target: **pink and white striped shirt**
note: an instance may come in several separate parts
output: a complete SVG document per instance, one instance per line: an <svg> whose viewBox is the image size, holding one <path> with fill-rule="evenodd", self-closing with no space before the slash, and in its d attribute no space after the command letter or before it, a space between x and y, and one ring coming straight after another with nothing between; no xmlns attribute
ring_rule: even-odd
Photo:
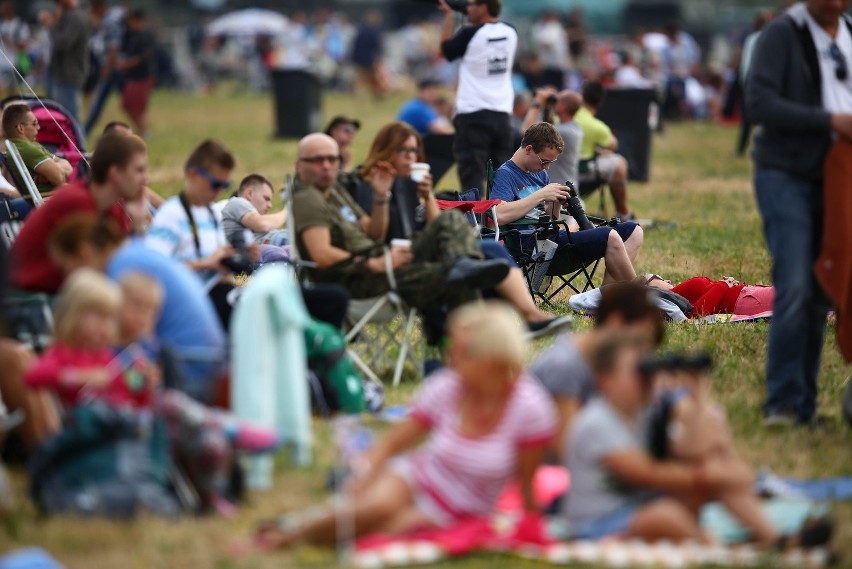
<svg viewBox="0 0 852 569"><path fill-rule="evenodd" d="M411 455L414 478L421 490L452 517L481 516L491 513L506 483L516 475L519 450L526 447L546 445L554 435L557 425L555 408L547 392L530 376L524 373L516 382L499 422L488 434L477 437L470 437L460 432L459 424L461 415L459 407L462 385L456 372L448 368L435 373L415 396L411 417L430 428L430 435L426 443Z"/></svg>

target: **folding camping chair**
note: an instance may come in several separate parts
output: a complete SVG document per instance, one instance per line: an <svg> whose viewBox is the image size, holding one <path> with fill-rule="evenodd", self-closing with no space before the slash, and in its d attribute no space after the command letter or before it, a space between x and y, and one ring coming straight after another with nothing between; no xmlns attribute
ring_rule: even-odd
<svg viewBox="0 0 852 569"><path fill-rule="evenodd" d="M392 377L393 387L400 383L406 363L410 363L418 375L422 370L422 357L413 346L413 334L417 316L416 309L407 306L399 295L391 264L389 251L385 246L384 253L389 290L383 294L370 298L350 300L345 321L345 338L348 344L347 352L361 372L373 382L382 384L379 374L389 368L393 369ZM288 176L283 191L284 204L288 209L287 226L292 239L297 240L292 205L294 186L292 178ZM311 261L301 259L295 242L291 252L291 263L295 266L300 279L306 286L310 285L309 277L303 269L313 269L317 266ZM350 261L343 261L341 265Z"/></svg>
<svg viewBox="0 0 852 569"><path fill-rule="evenodd" d="M570 243L557 248L555 240L547 239L562 229L567 230L567 224L563 221L549 221L543 222L534 222L529 224L517 223L504 226L502 233L504 244L521 268L531 294L536 299L549 306L553 306L553 302L562 291L568 288L577 294L595 288L594 277L601 260L600 258L590 261L584 260L575 246ZM552 289L555 281L556 288Z"/></svg>
<svg viewBox="0 0 852 569"><path fill-rule="evenodd" d="M578 193L581 198L585 198L597 192L599 193L599 216L603 218L607 218L606 195L606 180L600 175L597 163L598 154L592 158L587 160L580 160L578 164Z"/></svg>

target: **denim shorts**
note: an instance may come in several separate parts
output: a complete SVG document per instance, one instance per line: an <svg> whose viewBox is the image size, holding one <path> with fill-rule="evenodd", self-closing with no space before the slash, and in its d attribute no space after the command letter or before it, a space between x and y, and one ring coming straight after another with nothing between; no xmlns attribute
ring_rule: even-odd
<svg viewBox="0 0 852 569"><path fill-rule="evenodd" d="M581 539L599 539L606 536L613 535L622 535L626 533L635 514L640 505L636 504L632 504L620 508L610 513L593 520L574 526L571 533L574 538Z"/></svg>

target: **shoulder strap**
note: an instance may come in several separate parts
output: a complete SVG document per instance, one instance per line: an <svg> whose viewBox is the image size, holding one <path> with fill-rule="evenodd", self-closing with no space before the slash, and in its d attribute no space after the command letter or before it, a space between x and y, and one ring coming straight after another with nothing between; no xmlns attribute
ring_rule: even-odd
<svg viewBox="0 0 852 569"><path fill-rule="evenodd" d="M184 192L181 192L178 197L181 204L187 216L192 232L197 256L200 258L202 257L198 228L190 207L188 200ZM206 207L210 215L214 227L218 232L218 223L216 219L215 214L210 204L207 204Z"/></svg>

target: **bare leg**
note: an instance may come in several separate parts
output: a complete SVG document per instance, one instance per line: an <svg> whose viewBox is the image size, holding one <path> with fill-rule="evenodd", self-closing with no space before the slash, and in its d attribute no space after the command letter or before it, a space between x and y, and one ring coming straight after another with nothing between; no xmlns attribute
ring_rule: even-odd
<svg viewBox="0 0 852 569"><path fill-rule="evenodd" d="M710 541L701 530L698 524L696 516L685 506L673 498L661 498L650 503L636 512L629 525L629 534L633 536L653 541L663 539L668 539L676 541L693 540L704 542Z"/></svg>
<svg viewBox="0 0 852 569"><path fill-rule="evenodd" d="M637 258L644 241L644 232L641 226L637 225L632 233L624 243L627 254L631 262L635 266L635 262Z"/></svg>
<svg viewBox="0 0 852 569"><path fill-rule="evenodd" d="M0 391L4 402L10 410L21 409L25 414L25 420L19 428L21 435L28 448L35 449L45 437L59 431L61 426L56 404L51 394L45 391L28 389L23 382L24 371L35 361L35 355L29 347L12 340L0 339Z"/></svg>
<svg viewBox="0 0 852 569"><path fill-rule="evenodd" d="M615 206L616 212L621 216L625 216L631 213L627 204L627 179L628 167L626 159L619 155L619 161L612 178L609 182L609 187Z"/></svg>
<svg viewBox="0 0 852 569"><path fill-rule="evenodd" d="M504 279L494 287L500 296L515 308L526 322L537 322L552 319L551 315L539 309L536 305L528 289L521 270L518 268L512 268Z"/></svg>
<svg viewBox="0 0 852 569"><path fill-rule="evenodd" d="M635 278L636 274L624 244L617 232L613 230L609 233L606 251L604 257L606 270L602 285L605 285L628 280Z"/></svg>
<svg viewBox="0 0 852 569"><path fill-rule="evenodd" d="M265 533L263 537L267 543L280 547L287 547L295 543L304 542L315 544L334 544L337 540L338 520L352 520L354 535L359 536L382 530L392 531L398 533L427 525L429 520L416 511L410 490L406 481L394 474L383 471L360 496L350 500L342 507L292 530L279 530Z"/></svg>
<svg viewBox="0 0 852 569"><path fill-rule="evenodd" d="M755 540L764 547L772 547L778 541L779 533L764 513L760 499L754 493L751 483L729 488L720 493L717 498L740 523L750 530ZM737 457L732 457L729 461L733 468L743 468L744 464Z"/></svg>

